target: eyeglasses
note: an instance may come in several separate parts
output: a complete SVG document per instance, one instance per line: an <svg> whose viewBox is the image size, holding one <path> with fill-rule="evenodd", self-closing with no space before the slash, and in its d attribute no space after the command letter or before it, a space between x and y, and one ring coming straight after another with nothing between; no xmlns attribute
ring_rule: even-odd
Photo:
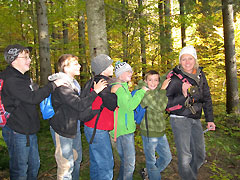
<svg viewBox="0 0 240 180"><path fill-rule="evenodd" d="M27 60L29 60L30 59L31 61L31 57L26 57L28 56L24 57L17 57L19 58L23 58Z"/></svg>

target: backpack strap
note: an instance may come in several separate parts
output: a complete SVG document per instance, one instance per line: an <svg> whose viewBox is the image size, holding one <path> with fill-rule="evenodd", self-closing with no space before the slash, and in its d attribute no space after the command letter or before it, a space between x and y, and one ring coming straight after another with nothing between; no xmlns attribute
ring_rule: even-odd
<svg viewBox="0 0 240 180"><path fill-rule="evenodd" d="M92 144L94 137L95 137L97 124L101 113L104 107L102 104L100 107L100 110L97 116L94 127L93 133L89 143Z"/></svg>
<svg viewBox="0 0 240 180"><path fill-rule="evenodd" d="M118 107L116 107L115 112L115 121L114 134L114 142L116 142L117 136L117 128L118 114Z"/></svg>
<svg viewBox="0 0 240 180"><path fill-rule="evenodd" d="M148 123L147 114L147 110L148 106L144 107L145 111L146 109L145 114L145 124L147 132L148 142L149 140L149 132Z"/></svg>

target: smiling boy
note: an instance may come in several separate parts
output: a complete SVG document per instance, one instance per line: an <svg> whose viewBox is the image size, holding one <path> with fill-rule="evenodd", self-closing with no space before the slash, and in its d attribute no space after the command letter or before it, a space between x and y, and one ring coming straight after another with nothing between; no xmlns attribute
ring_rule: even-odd
<svg viewBox="0 0 240 180"><path fill-rule="evenodd" d="M139 82L138 88L145 85L150 89L144 96L140 104L143 108L147 106L147 122L145 119L146 115L140 125L140 130L142 138L144 151L145 155L148 178L151 180L160 180L161 176L160 174L167 166L170 162L172 158L167 138L166 139L165 130L166 125L165 118L165 109L167 104L166 89L171 79L165 79L165 77L161 77L161 84L160 79L159 73L153 70L151 70L146 73L144 82L142 81ZM155 156L156 151L159 157L157 159ZM145 172L142 172L142 175L147 173ZM148 125L146 127L146 121Z"/></svg>

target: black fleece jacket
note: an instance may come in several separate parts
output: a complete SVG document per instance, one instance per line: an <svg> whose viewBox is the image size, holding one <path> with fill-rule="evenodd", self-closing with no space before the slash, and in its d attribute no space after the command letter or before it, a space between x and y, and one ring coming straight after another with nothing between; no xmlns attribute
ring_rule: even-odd
<svg viewBox="0 0 240 180"><path fill-rule="evenodd" d="M40 127L40 123L38 113L36 106L52 92L56 86L54 83L49 83L42 88L35 90L33 89L33 85L31 82L30 78L27 74L23 74L16 69L9 65L4 72L4 76L5 76L2 93L2 99L4 106L7 111L11 113L10 117L7 121L7 126L13 130L19 133L24 134L32 134L37 133Z"/></svg>
<svg viewBox="0 0 240 180"><path fill-rule="evenodd" d="M178 66L173 69L173 74L171 78L171 82L167 88L167 92L166 94L168 98L168 102L167 109L171 108L176 109L169 112L172 114L186 117L196 119L200 119L202 114L202 109L204 110L204 114L205 116L206 122L213 122L213 113L212 102L209 87L204 73L200 67L200 71L201 70L199 75L200 79L199 85L194 79L193 79L182 73L182 72L178 67ZM192 113L189 108L187 108L184 104L187 98L186 99L182 93L182 87L183 81L175 74L179 74L184 78L182 79L186 78L189 82L191 84L196 87L197 87L198 91L198 93L194 94L192 98L194 99L194 103L193 106L196 111L196 114L192 114Z"/></svg>
<svg viewBox="0 0 240 180"><path fill-rule="evenodd" d="M78 120L81 120L81 112L90 107L95 99L98 95L95 91L88 93L86 97L80 98L80 97L77 91L73 90L69 85L69 87L65 86L61 86L57 88L56 88L54 92L52 94L52 103L55 113L55 114L49 121L51 126L54 130L56 132L60 135L69 138L74 138L77 132L77 124Z"/></svg>

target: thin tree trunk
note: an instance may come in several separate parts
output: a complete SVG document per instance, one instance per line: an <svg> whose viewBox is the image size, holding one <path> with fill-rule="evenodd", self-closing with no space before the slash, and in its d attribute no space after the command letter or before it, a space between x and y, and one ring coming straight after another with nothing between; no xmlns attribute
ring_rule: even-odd
<svg viewBox="0 0 240 180"><path fill-rule="evenodd" d="M34 60L34 68L35 74L34 74L36 82L39 84L40 83L39 72L39 65L37 59L37 53L36 49L37 45L37 32L36 17L35 2L34 0L31 0L31 3L32 7L30 12L31 12L32 17L32 21L33 29L32 27L33 34L33 38L34 46L32 54L33 54L34 58L35 59L31 59Z"/></svg>
<svg viewBox="0 0 240 180"><path fill-rule="evenodd" d="M165 0L164 6L165 18L165 29L166 45L165 43L167 53L168 53L172 51L172 46L171 31L171 17L170 6L171 8L170 0Z"/></svg>
<svg viewBox="0 0 240 180"><path fill-rule="evenodd" d="M82 69L80 77L81 86L83 86L87 79L88 71L87 61L86 54L86 45L85 28L85 19L84 12L80 11L78 17L78 33L79 49L79 53L80 61L82 68Z"/></svg>
<svg viewBox="0 0 240 180"><path fill-rule="evenodd" d="M37 14L38 30L39 46L40 64L40 68L41 84L43 85L48 83L48 76L52 73L51 69L50 54L49 37L48 30L48 22L47 15L46 0L38 0L37 3Z"/></svg>
<svg viewBox="0 0 240 180"><path fill-rule="evenodd" d="M140 38L141 50L141 54L142 70L142 75L144 78L146 71L146 48L145 35L144 26L144 22L143 22L144 20L142 16L143 8L143 0L138 0L139 12L139 20L140 28L139 26L140 30Z"/></svg>
<svg viewBox="0 0 240 180"><path fill-rule="evenodd" d="M166 62L165 61L166 59L164 55L166 51L165 48L165 34L164 30L165 32L164 23L164 5L163 0L159 0L158 3L159 20L159 38L160 52L161 62L159 64L162 68L166 66Z"/></svg>
<svg viewBox="0 0 240 180"><path fill-rule="evenodd" d="M127 2L125 0L121 0L122 8L123 6L123 11L121 12L122 18L122 25L123 23L122 28L123 26L122 31L123 48L123 56L122 60L127 62L128 60L128 36L127 32L128 26L127 17L126 10Z"/></svg>
<svg viewBox="0 0 240 180"><path fill-rule="evenodd" d="M239 102L238 84L237 75L237 69L236 60L235 47L234 30L233 11L233 7L231 3L230 4L231 0L222 0L223 10L222 8L223 17L224 37L225 58L226 70L226 76L227 92L226 90L227 96L226 109L228 114L229 113L233 112L236 113L240 113Z"/></svg>
<svg viewBox="0 0 240 180"><path fill-rule="evenodd" d="M184 0L179 0L180 8L180 14L181 28L181 34L182 48L186 46L186 41L185 43L186 39L186 29L184 19L184 13L185 15L184 8Z"/></svg>
<svg viewBox="0 0 240 180"><path fill-rule="evenodd" d="M109 54L108 47L107 35L106 28L105 7L104 9L104 0L87 0L86 3L87 17L88 33L89 45L90 51L90 55L91 59L99 54Z"/></svg>

